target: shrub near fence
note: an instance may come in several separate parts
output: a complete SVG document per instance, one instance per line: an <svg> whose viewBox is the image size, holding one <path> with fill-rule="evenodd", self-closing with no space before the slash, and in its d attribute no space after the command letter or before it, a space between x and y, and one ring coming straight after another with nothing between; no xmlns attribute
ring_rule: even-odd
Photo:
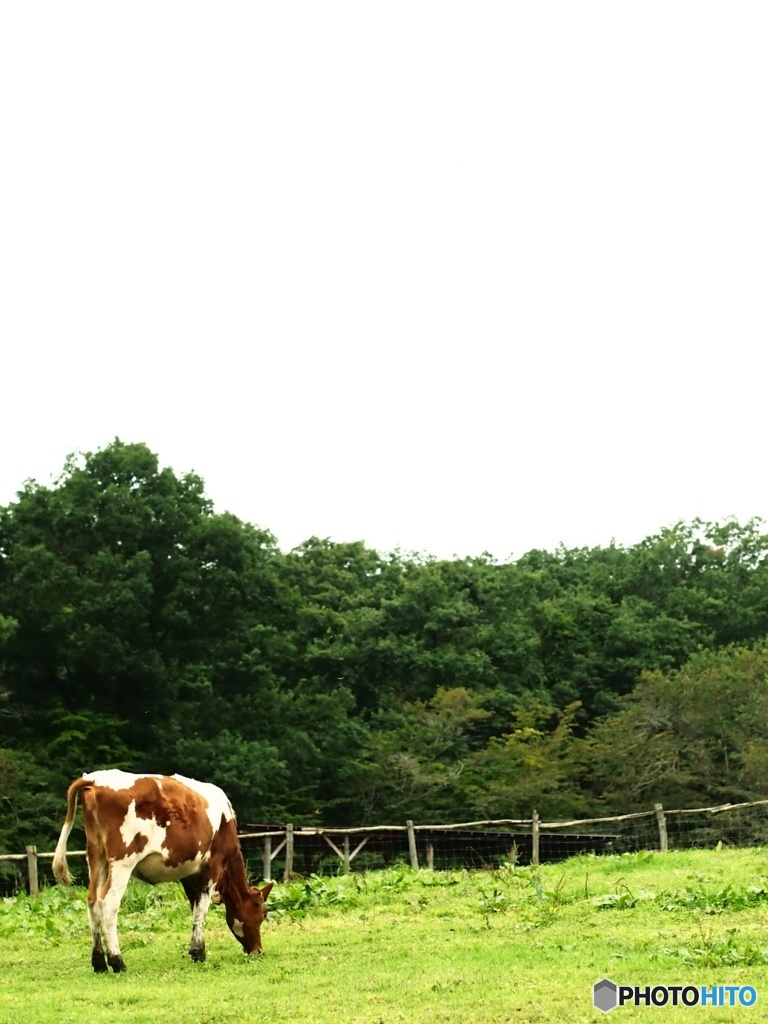
<svg viewBox="0 0 768 1024"><path fill-rule="evenodd" d="M768 844L768 800L712 807L666 810L658 803L653 809L616 816L542 823L535 810L530 819L506 819L439 825L415 826L411 820L402 826L382 826L355 828L321 828L293 826L254 826L239 836L251 872L267 881L276 875L286 879L294 874L334 873L381 868L403 860L414 868L493 868L504 862L539 863L564 859L578 853L619 853L645 849L665 850L717 845L754 846ZM52 880L49 866L54 853L40 853L32 845L22 854L0 854L0 861L17 865L17 884L22 884L21 872L30 893ZM68 851L68 859L86 856L84 850ZM87 868L83 861L80 881L86 882Z"/></svg>

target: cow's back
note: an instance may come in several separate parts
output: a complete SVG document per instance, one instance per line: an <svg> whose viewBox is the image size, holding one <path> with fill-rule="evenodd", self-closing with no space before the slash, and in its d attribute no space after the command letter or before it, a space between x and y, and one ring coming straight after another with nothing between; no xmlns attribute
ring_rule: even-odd
<svg viewBox="0 0 768 1024"><path fill-rule="evenodd" d="M199 871L209 857L213 839L222 822L233 818L229 801L218 787L177 776L135 775L115 770L95 772L85 776L86 783L81 796L86 830L90 839L95 840L109 862L132 863L134 872L146 881L155 882L176 880Z"/></svg>

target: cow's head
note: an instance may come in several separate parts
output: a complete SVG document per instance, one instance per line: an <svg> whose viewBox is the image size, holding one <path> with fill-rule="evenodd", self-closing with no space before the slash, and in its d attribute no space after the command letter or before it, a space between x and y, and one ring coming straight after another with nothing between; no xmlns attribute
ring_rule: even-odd
<svg viewBox="0 0 768 1024"><path fill-rule="evenodd" d="M228 907L226 915L229 928L241 944L247 954L262 954L263 950L261 942L260 927L267 915L266 900L273 886L272 881L261 889L252 887L244 900L240 901L236 912ZM242 920L237 914L242 914Z"/></svg>

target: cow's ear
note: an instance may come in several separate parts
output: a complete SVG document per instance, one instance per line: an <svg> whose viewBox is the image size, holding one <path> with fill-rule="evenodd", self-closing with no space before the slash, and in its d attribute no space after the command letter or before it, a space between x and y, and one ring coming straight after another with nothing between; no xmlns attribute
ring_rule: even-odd
<svg viewBox="0 0 768 1024"><path fill-rule="evenodd" d="M264 900L266 900L268 896L272 889L274 882L270 882L261 889L261 894Z"/></svg>

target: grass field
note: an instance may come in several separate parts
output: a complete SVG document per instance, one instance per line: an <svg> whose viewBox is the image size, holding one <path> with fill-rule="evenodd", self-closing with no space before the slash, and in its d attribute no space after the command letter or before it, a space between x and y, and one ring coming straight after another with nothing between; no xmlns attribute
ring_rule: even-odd
<svg viewBox="0 0 768 1024"><path fill-rule="evenodd" d="M582 857L538 869L509 867L493 872L445 873L399 869L365 875L277 884L263 933L265 956L247 959L225 925L222 908L212 908L207 923L208 962L195 965L188 959L189 911L180 886L153 888L132 882L121 909L120 938L128 972L122 976L93 974L83 889L48 889L35 899L22 895L0 903L0 1021L63 1024L130 1021L134 1024L230 1024L259 1021L317 1024L422 1024L669 1019L676 1021L732 1021L768 1019L768 851L751 849ZM758 999L752 1007L618 1007L606 1016L592 1007L592 983L604 977L625 985L752 985Z"/></svg>

